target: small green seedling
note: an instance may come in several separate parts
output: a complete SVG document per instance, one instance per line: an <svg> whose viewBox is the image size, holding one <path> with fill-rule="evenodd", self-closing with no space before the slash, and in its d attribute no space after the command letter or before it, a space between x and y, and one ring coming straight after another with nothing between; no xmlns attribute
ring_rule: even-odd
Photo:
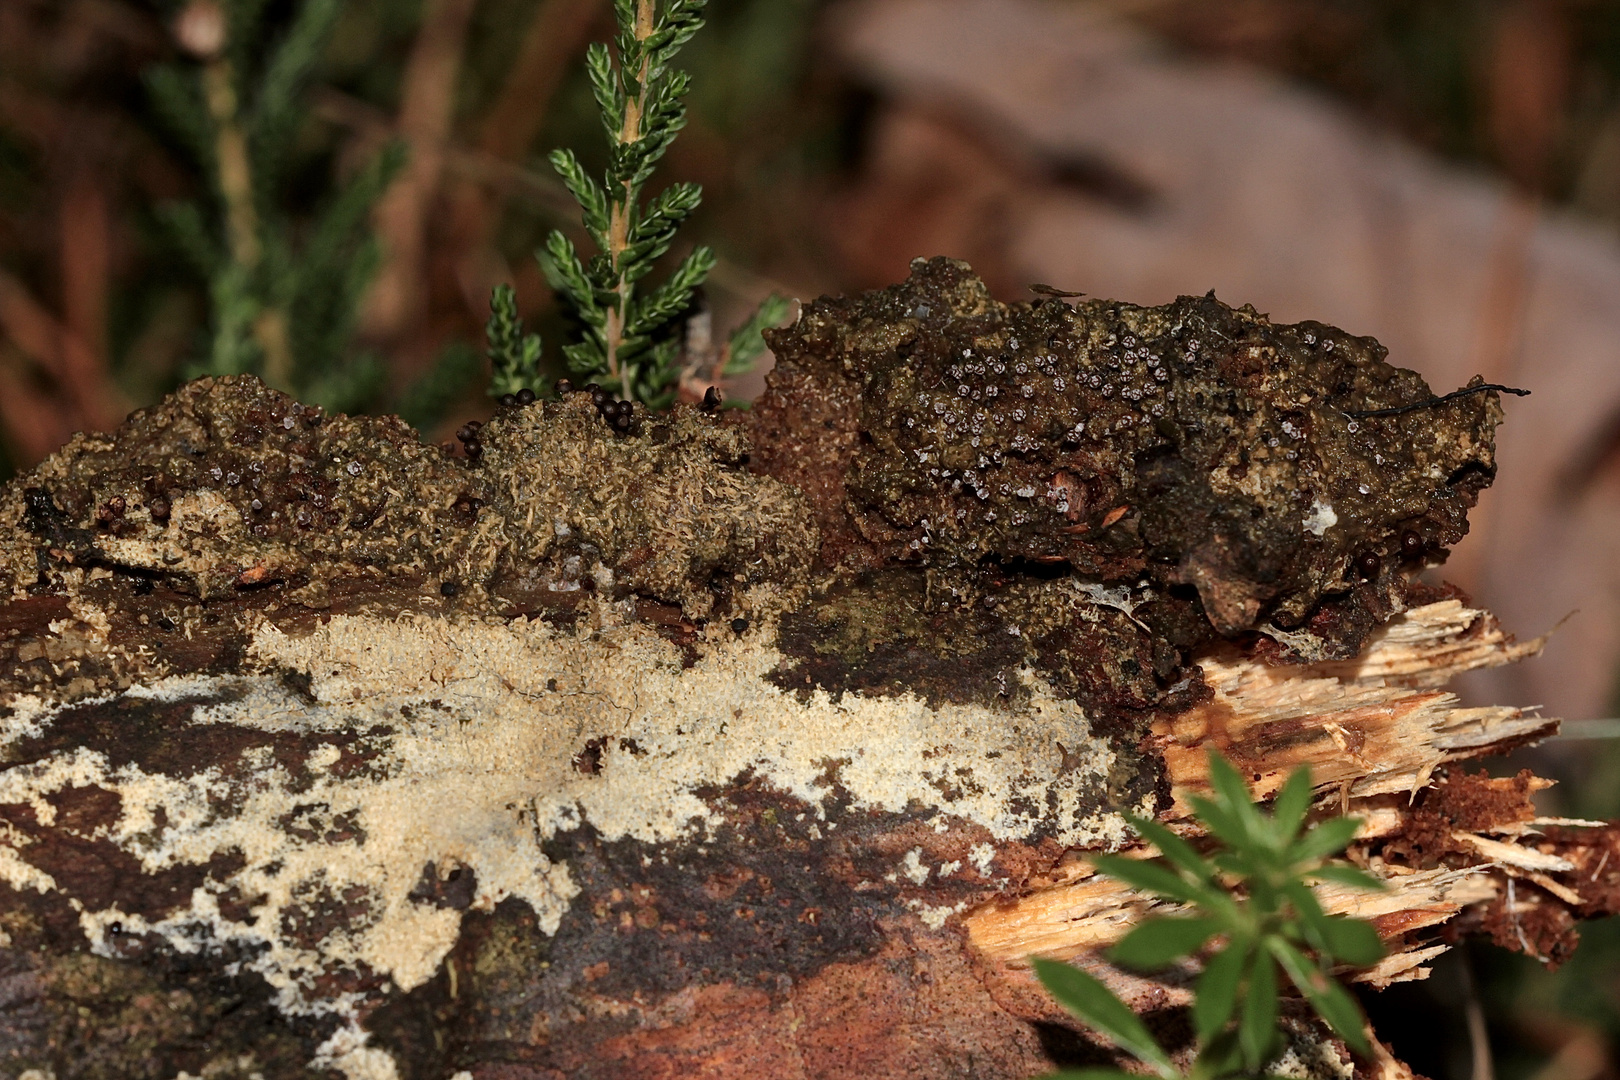
<svg viewBox="0 0 1620 1080"><path fill-rule="evenodd" d="M705 0L613 0L618 31L612 51L602 42L590 46L586 64L609 144L609 161L601 181L590 175L570 149L555 149L549 159L582 211L582 224L597 252L584 259L565 234L554 230L537 256L548 281L568 302L581 329L578 340L561 348L570 372L601 382L606 390L654 409L669 405L682 374L685 319L697 291L717 262L708 246L695 246L656 287L647 288L644 280L674 245L678 229L700 205L701 187L679 181L644 202L642 191L686 120L687 73L670 67L676 53L701 27ZM540 337L524 333L509 286L497 289L487 330L493 371L490 395L503 398L524 389L539 390ZM718 375L740 375L765 348L759 332L781 321L789 305L783 297L772 295L733 335Z"/></svg>
<svg viewBox="0 0 1620 1080"><path fill-rule="evenodd" d="M539 387L542 344L539 334L526 333L518 312L515 291L509 284L495 286L491 300L491 315L486 324L489 357L492 367L492 375L488 391L490 396L499 398Z"/></svg>
<svg viewBox="0 0 1620 1080"><path fill-rule="evenodd" d="M611 151L603 183L590 176L570 149L554 150L550 161L582 209L584 226L598 251L586 263L563 233L553 230L539 259L550 283L568 299L586 330L581 340L562 349L572 371L584 375L599 375L610 392L655 406L667 403L679 373L680 317L715 263L713 250L696 246L658 287L643 291L637 287L673 244L678 228L700 204L701 187L689 182L675 183L643 204L642 189L684 124L689 75L669 66L677 52L702 26L703 0L615 0L617 64L606 45L593 43L587 54L587 68Z"/></svg>
<svg viewBox="0 0 1620 1080"><path fill-rule="evenodd" d="M1380 891L1384 883L1351 865L1324 862L1344 849L1361 823L1343 816L1304 829L1313 789L1307 766L1291 774L1268 814L1257 807L1240 775L1223 757L1211 751L1210 772L1215 798L1193 797L1195 816L1217 844L1205 855L1163 825L1129 815L1130 825L1161 852L1161 861L1099 855L1094 863L1101 872L1186 909L1186 914L1145 920L1112 949L1110 959L1128 968L1155 970L1203 953L1203 969L1195 984L1192 1019L1199 1049L1189 1072L1182 1072L1140 1019L1095 977L1067 964L1035 958L1037 976L1060 1004L1168 1080L1217 1080L1224 1077L1261 1075L1281 1051L1279 969L1337 1035L1357 1053L1370 1053L1361 1008L1329 971L1335 963L1367 967L1384 954L1374 927L1364 921L1325 914L1310 888L1313 879ZM1102 1080L1129 1076L1115 1068L1059 1072L1052 1080Z"/></svg>

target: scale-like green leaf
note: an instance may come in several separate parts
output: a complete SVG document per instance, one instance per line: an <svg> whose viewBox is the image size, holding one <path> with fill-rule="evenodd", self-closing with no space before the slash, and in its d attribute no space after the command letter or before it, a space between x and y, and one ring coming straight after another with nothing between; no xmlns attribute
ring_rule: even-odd
<svg viewBox="0 0 1620 1080"><path fill-rule="evenodd" d="M721 374L727 376L739 375L751 369L755 361L767 348L762 335L764 330L778 326L787 314L791 301L786 297L773 292L763 300L751 316L735 329L729 339L726 359Z"/></svg>
<svg viewBox="0 0 1620 1080"><path fill-rule="evenodd" d="M157 219L166 229L171 239L198 272L205 276L213 276L218 270L223 258L221 247L206 222L200 208L194 202L168 202L158 205L156 212Z"/></svg>
<svg viewBox="0 0 1620 1080"><path fill-rule="evenodd" d="M685 310L690 301L693 290L702 282L716 262L714 252L706 246L699 246L690 253L659 288L638 304L628 323L627 330L632 333L649 334L658 329Z"/></svg>
<svg viewBox="0 0 1620 1080"><path fill-rule="evenodd" d="M464 340L457 340L442 350L432 367L409 386L393 405L395 413L418 430L423 430L443 419L450 408L481 373L481 362L476 350Z"/></svg>
<svg viewBox="0 0 1620 1080"><path fill-rule="evenodd" d="M186 149L204 170L212 174L215 168L214 127L195 74L170 65L162 65L146 68L143 78L156 115L184 144Z"/></svg>
<svg viewBox="0 0 1620 1080"><path fill-rule="evenodd" d="M574 247L564 234L555 230L548 237L546 246L538 255L542 270L552 287L564 293L582 314L597 308L594 292Z"/></svg>
<svg viewBox="0 0 1620 1080"><path fill-rule="evenodd" d="M275 48L259 82L247 128L254 166L253 184L268 205L270 191L281 182L298 127L306 112L301 92L324 51L343 8L342 0L304 0L282 40Z"/></svg>
<svg viewBox="0 0 1620 1080"><path fill-rule="evenodd" d="M610 138L616 135L623 123L623 101L618 83L614 73L609 49L604 43L594 42L587 48L586 65L593 93L600 111L604 128Z"/></svg>
<svg viewBox="0 0 1620 1080"><path fill-rule="evenodd" d="M1110 950L1110 958L1121 965L1144 970L1158 969L1195 952L1210 938L1222 929L1221 922L1212 918L1190 918L1170 917L1150 919L1138 924Z"/></svg>
<svg viewBox="0 0 1620 1080"><path fill-rule="evenodd" d="M1053 997L1079 1018L1106 1035L1132 1054L1155 1068L1162 1077L1171 1078L1180 1076L1169 1058L1139 1018L1096 978L1070 965L1034 957L1032 962L1039 979Z"/></svg>
<svg viewBox="0 0 1620 1080"><path fill-rule="evenodd" d="M606 195L596 181L588 175L572 151L565 149L553 150L549 157L549 161L581 208L583 224L597 243L604 242L609 226L610 211Z"/></svg>

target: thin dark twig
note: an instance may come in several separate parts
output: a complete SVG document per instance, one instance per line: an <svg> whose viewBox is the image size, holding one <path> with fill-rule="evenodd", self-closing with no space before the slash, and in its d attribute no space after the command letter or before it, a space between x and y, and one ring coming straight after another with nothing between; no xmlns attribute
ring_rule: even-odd
<svg viewBox="0 0 1620 1080"><path fill-rule="evenodd" d="M1476 393L1493 390L1520 396L1528 396L1532 391L1491 383L1483 383L1478 385L1460 389L1444 395L1432 397L1426 401L1383 409L1347 412L1343 415L1356 419L1399 415L1409 412L1434 407L1452 400Z"/></svg>

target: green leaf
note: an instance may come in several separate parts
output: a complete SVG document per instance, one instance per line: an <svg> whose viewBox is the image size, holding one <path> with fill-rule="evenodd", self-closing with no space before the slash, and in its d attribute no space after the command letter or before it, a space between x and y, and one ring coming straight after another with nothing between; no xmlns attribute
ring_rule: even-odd
<svg viewBox="0 0 1620 1080"><path fill-rule="evenodd" d="M1304 882L1296 880L1287 883L1283 890L1293 904L1303 924L1302 928L1313 949L1330 959L1337 958L1361 967L1373 963L1382 956L1382 946L1371 924L1325 914L1313 893Z"/></svg>
<svg viewBox="0 0 1620 1080"><path fill-rule="evenodd" d="M197 272L210 278L217 272L224 257L221 247L204 218L201 208L192 202L165 202L156 207L156 216L175 244Z"/></svg>
<svg viewBox="0 0 1620 1080"><path fill-rule="evenodd" d="M363 355L352 361L319 374L304 386L301 395L304 400L321 406L331 412L355 411L377 395L386 383L387 370L375 356Z"/></svg>
<svg viewBox="0 0 1620 1080"><path fill-rule="evenodd" d="M148 68L143 74L146 90L159 120L180 140L199 166L212 176L215 169L214 127L195 74L172 65L161 65Z"/></svg>
<svg viewBox="0 0 1620 1080"><path fill-rule="evenodd" d="M1324 821L1314 827L1290 847L1288 854L1290 860L1297 863L1308 862L1334 855L1342 851L1354 837L1362 823L1359 818L1341 817Z"/></svg>
<svg viewBox="0 0 1620 1080"><path fill-rule="evenodd" d="M1206 898L1203 890L1157 862L1126 858L1112 855L1093 856L1093 863L1100 872L1124 882L1136 889L1188 904L1198 904Z"/></svg>
<svg viewBox="0 0 1620 1080"><path fill-rule="evenodd" d="M1061 1070L1055 1073L1046 1074L1034 1080L1140 1080L1137 1076L1118 1069L1097 1067Z"/></svg>
<svg viewBox="0 0 1620 1080"><path fill-rule="evenodd" d="M526 334L517 309L515 293L511 286L503 283L494 288L491 299L491 315L486 324L487 352L493 371L487 393L494 397L517 393L523 389L538 390L540 381L539 363L542 353L542 344L538 334Z"/></svg>
<svg viewBox="0 0 1620 1080"><path fill-rule="evenodd" d="M1255 955L1249 974L1239 1028L1239 1040L1247 1067L1251 1070L1258 1069L1270 1056L1277 1037L1278 991L1275 960L1267 952L1260 952Z"/></svg>
<svg viewBox="0 0 1620 1080"><path fill-rule="evenodd" d="M1326 881L1331 881L1351 887L1374 891L1387 891L1390 887L1388 883L1357 867L1343 864L1329 864L1306 871L1306 876Z"/></svg>
<svg viewBox="0 0 1620 1080"><path fill-rule="evenodd" d="M1121 965L1142 970L1153 970L1165 967L1175 960L1194 953L1210 938L1221 930L1221 923L1217 919L1166 917L1146 920L1135 927L1110 950L1110 958Z"/></svg>
<svg viewBox="0 0 1620 1080"><path fill-rule="evenodd" d="M725 376L736 376L750 370L766 347L762 331L779 326L789 311L791 302L787 297L773 293L766 297L747 320L733 331L729 339L726 360L720 373Z"/></svg>
<svg viewBox="0 0 1620 1080"><path fill-rule="evenodd" d="M588 175L572 151L558 148L549 155L549 161L581 208L583 224L598 244L605 243L609 226L609 207L607 198L600 186Z"/></svg>
<svg viewBox="0 0 1620 1080"><path fill-rule="evenodd" d="M273 188L280 182L299 123L307 115L301 93L324 49L343 7L340 0L303 0L283 41L276 47L260 81L247 128L253 158L255 187L267 204Z"/></svg>
<svg viewBox="0 0 1620 1080"><path fill-rule="evenodd" d="M1195 1029L1201 1042L1209 1042L1231 1018L1236 1006L1238 991L1246 965L1248 949L1246 944L1235 941L1209 959L1195 986L1195 997L1192 1011Z"/></svg>
<svg viewBox="0 0 1620 1080"><path fill-rule="evenodd" d="M1221 805L1202 796L1190 795L1189 800L1194 810L1194 815L1216 838L1233 847L1246 846L1251 842L1240 819Z"/></svg>
<svg viewBox="0 0 1620 1080"><path fill-rule="evenodd" d="M1302 765L1291 773L1275 800L1272 813L1274 829L1279 842L1286 844L1290 843L1303 823L1311 802L1312 792L1311 774L1308 766Z"/></svg>
<svg viewBox="0 0 1620 1080"><path fill-rule="evenodd" d="M261 62L263 19L268 0L236 0L224 5L227 21L227 52L234 65L240 70L247 71L255 64Z"/></svg>
<svg viewBox="0 0 1620 1080"><path fill-rule="evenodd" d="M1227 759L1212 748L1208 755L1210 781L1217 795L1217 800L1243 830L1244 840L1253 841L1263 841L1268 832L1253 801L1253 797L1247 784Z"/></svg>
<svg viewBox="0 0 1620 1080"><path fill-rule="evenodd" d="M562 351L570 371L582 375L598 375L605 371L606 365L605 358L598 342L589 338L584 341L564 346Z"/></svg>
<svg viewBox="0 0 1620 1080"><path fill-rule="evenodd" d="M1383 957L1385 950L1375 928L1369 922L1344 916L1326 916L1319 930L1326 944L1327 950L1334 958L1358 967L1364 967L1374 964Z"/></svg>
<svg viewBox="0 0 1620 1080"><path fill-rule="evenodd" d="M549 284L567 297L582 317L598 309L594 292L572 243L559 231L555 230L548 236L545 248L537 254L542 270Z"/></svg>
<svg viewBox="0 0 1620 1080"><path fill-rule="evenodd" d="M1168 1078L1180 1077L1169 1058L1139 1018L1096 978L1070 965L1034 957L1032 963L1040 981L1058 1002L1080 1019L1112 1039L1124 1049L1155 1068L1161 1076Z"/></svg>
<svg viewBox="0 0 1620 1080"><path fill-rule="evenodd" d="M624 101L613 67L609 49L604 43L594 42L587 48L586 65L593 92L600 111L604 128L610 139L615 138L623 123Z"/></svg>
<svg viewBox="0 0 1620 1080"><path fill-rule="evenodd" d="M701 284L715 264L716 258L712 249L700 245L690 253L659 288L635 305L636 309L627 322L627 331L636 334L650 334L686 310L696 286Z"/></svg>
<svg viewBox="0 0 1620 1080"><path fill-rule="evenodd" d="M1370 1053L1371 1048L1366 1036L1364 1016L1354 998L1341 984L1330 978L1325 978L1323 985L1314 995L1308 995L1319 1016L1354 1050L1364 1055Z"/></svg>
<svg viewBox="0 0 1620 1080"><path fill-rule="evenodd" d="M1136 832L1155 846L1168 861L1200 881L1209 881L1213 876L1213 868L1191 845L1168 828L1155 821L1126 813L1125 818Z"/></svg>
<svg viewBox="0 0 1620 1080"><path fill-rule="evenodd" d="M1371 1052L1364 1031L1364 1020L1358 1005L1342 986L1314 965L1291 943L1279 937L1267 938L1266 946L1282 966L1295 986L1303 993L1319 1016L1353 1049L1362 1054Z"/></svg>
<svg viewBox="0 0 1620 1080"><path fill-rule="evenodd" d="M647 258L656 258L666 250L678 227L701 203L701 186L694 183L674 184L650 201L629 236L632 247L644 247L653 251Z"/></svg>
<svg viewBox="0 0 1620 1080"><path fill-rule="evenodd" d="M295 259L299 270L294 277L324 296L331 291L330 280L311 280L311 269L342 276L371 236L371 211L392 179L405 164L405 143L395 140L383 147L322 209L302 253ZM369 273L363 282L355 282L362 290L369 281ZM342 304L345 312L354 304Z"/></svg>
<svg viewBox="0 0 1620 1080"><path fill-rule="evenodd" d="M1202 1040L1193 1071L1193 1076L1223 1078L1237 1075L1243 1072L1242 1051L1236 1029L1227 1028L1218 1032L1207 1042Z"/></svg>
<svg viewBox="0 0 1620 1080"><path fill-rule="evenodd" d="M1306 883L1298 879L1285 881L1281 886L1281 891L1293 904L1295 908L1303 917L1315 919L1326 919L1325 914L1313 892Z"/></svg>

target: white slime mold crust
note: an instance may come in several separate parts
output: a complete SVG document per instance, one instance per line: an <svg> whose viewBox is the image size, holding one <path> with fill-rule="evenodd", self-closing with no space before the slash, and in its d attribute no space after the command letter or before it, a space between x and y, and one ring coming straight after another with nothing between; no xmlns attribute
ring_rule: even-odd
<svg viewBox="0 0 1620 1080"><path fill-rule="evenodd" d="M1029 704L1016 715L975 706L930 707L918 699L786 694L765 677L783 658L756 640L716 634L704 659L685 671L673 646L643 626L621 626L570 636L535 620L336 617L307 637L290 637L265 623L254 635L249 662L264 671L304 672L313 700L299 696L277 675L175 678L130 693L131 698L228 698L193 708L192 722L300 734L390 732L387 747L364 774L334 773L336 749L322 745L303 761L313 779L303 791L269 752L238 780L213 767L186 778L145 772L82 747L0 773L0 803L26 803L48 813L46 796L65 787L95 785L119 793L121 813L104 837L133 855L149 873L240 851L241 869L194 892L188 907L152 923L114 907L81 911L81 924L97 953L117 955L108 928L159 935L182 953L231 942L259 949L245 965L268 979L283 1012L357 1016L358 997L321 997L312 990L317 974L363 965L408 991L430 978L458 938L462 913L411 898L427 866L468 868L477 876L472 908L487 911L509 896L530 904L544 933L554 933L576 890L566 865L549 862L539 845L587 820L607 840L675 841L700 835L717 817L696 793L749 771L820 813L830 761L848 760L837 775L855 809L902 812L910 805L940 805L938 782L966 770L973 781L947 811L1005 841L1028 837L1039 827L1063 845L1118 845L1127 837L1122 820L1094 806L1112 756L1074 703L1056 698L1031 675ZM283 917L321 894L362 896L370 912L311 945L283 933ZM59 886L25 861L27 837L0 833L0 881L44 892ZM48 728L52 709L14 703L3 742ZM388 1071L361 1042L329 1053L366 1076ZM245 922L222 915L217 894L231 887L256 901ZM606 739L597 774L580 771L574 759L591 739ZM324 843L325 823L344 815L357 829L348 841ZM894 869L916 881L930 872L913 851ZM982 872L991 866L991 852L975 848L971 859ZM295 818L311 826L293 836L285 823ZM950 913L929 908L931 926Z"/></svg>

